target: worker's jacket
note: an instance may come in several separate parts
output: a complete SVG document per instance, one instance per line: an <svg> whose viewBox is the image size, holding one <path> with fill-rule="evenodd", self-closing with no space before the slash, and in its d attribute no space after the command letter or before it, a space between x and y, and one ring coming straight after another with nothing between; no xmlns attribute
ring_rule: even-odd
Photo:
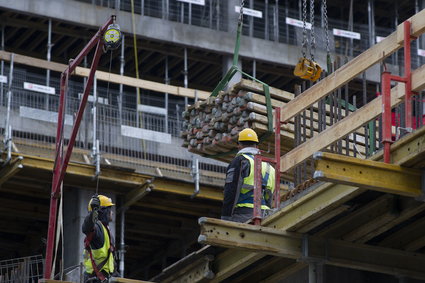
<svg viewBox="0 0 425 283"><path fill-rule="evenodd" d="M224 188L224 194L222 212L222 220L232 216L235 207L244 207L253 208L253 202L254 166L254 156L260 153L258 149L250 147L240 150L235 158L231 162L227 168L226 173L226 178ZM266 163L263 163L262 167L263 185L263 194L264 198L263 203L263 209L268 209L272 206L267 203L272 201L271 195L274 190L275 178L275 172L274 168Z"/></svg>
<svg viewBox="0 0 425 283"><path fill-rule="evenodd" d="M249 162L249 175L243 179L242 185L240 189L240 193L235 207L245 207L254 208L254 171L254 155L248 154L242 154ZM271 209L271 203L275 185L275 170L270 164L266 162L262 162L262 190L261 209Z"/></svg>
<svg viewBox="0 0 425 283"><path fill-rule="evenodd" d="M94 226L95 237L103 236L103 245L97 248L94 247L93 244L90 244L92 255L96 265L99 267L105 260L107 257L108 259L99 270L105 272L109 274L113 273L115 269L113 251L113 245L111 245L111 239L110 234L108 228L104 224L98 221ZM92 274L94 271L91 259L89 253L85 248L84 253L84 263L86 270L87 274ZM96 235L96 233L101 233L104 235Z"/></svg>

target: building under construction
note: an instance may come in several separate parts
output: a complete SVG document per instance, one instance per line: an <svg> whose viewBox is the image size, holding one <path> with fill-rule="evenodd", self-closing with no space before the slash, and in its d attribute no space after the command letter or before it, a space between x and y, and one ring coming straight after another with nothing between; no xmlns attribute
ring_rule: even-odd
<svg viewBox="0 0 425 283"><path fill-rule="evenodd" d="M120 277L110 281L119 282L353 282L425 282L425 116L423 91L425 87L425 2L421 0L362 0L356 1L310 0L0 0L0 129L1 141L0 196L0 282L82 282L84 239L81 229L91 197L96 193L110 196L115 204L111 232L115 237ZM236 156L238 132L247 127L254 129L260 137L261 156L255 157L272 163L277 172L272 211L268 217L261 217L259 206L255 205L252 223L239 223L220 220L227 164ZM121 34L121 44L113 46L103 42L104 32L112 26ZM259 203L261 176L257 175L254 202Z"/></svg>

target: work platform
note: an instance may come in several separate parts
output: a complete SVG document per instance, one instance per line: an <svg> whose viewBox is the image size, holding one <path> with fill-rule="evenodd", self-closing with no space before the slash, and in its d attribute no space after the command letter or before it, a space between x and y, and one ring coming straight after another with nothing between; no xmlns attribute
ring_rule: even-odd
<svg viewBox="0 0 425 283"><path fill-rule="evenodd" d="M220 187L201 184L199 194L192 199L194 188L193 183L173 179L169 176L159 177L138 173L130 168L102 164L99 182L99 193L115 196L117 203L116 217L114 223L117 236L121 231L121 212L125 206L125 235L127 251L125 255L128 263L140 264L148 268L135 268L140 274L128 274L127 278L139 278L147 275L143 273L150 269L160 271L165 261L172 262L184 255L200 247L197 241L199 228L196 223L197 219L205 215L217 218L220 214L222 191ZM1 240L0 249L11 258L16 254L43 254L45 247L45 237L48 227L50 190L53 164L53 158L40 157L35 155L35 150L40 154L40 149L36 148L31 152L30 147L17 143L18 153L13 153L10 163L0 169L1 197L0 217L1 221L0 236ZM78 211L86 211L86 204L79 202L77 196L85 191L89 197L96 191L95 166L84 162L82 155L90 152L77 150L69 165L64 183L64 208L67 212L69 223L79 223ZM76 248L84 242L77 243L82 236L81 227L76 227L74 232ZM72 252L78 254L83 251L81 245L81 251ZM68 244L75 243L71 239Z"/></svg>
<svg viewBox="0 0 425 283"><path fill-rule="evenodd" d="M348 275L357 280L376 278L377 282L393 282L399 277L413 278L425 280L425 272L423 272L425 239L423 232L425 211L425 203L414 198L368 190L354 186L324 182L319 182L281 204L281 209L263 221L262 226L235 223L202 217L199 221L201 228L199 242L209 245L185 258L165 270L151 280L162 282L182 282L188 278L197 278L190 282L219 282L229 280L233 282L289 282L304 277L299 274L308 274L308 264L312 262L318 264L327 265L326 270L340 276L336 281L329 277L327 282L364 282L362 281L349 281ZM394 164L409 168L421 169L425 167L425 127L406 136L391 146L391 153ZM332 266L372 272L354 275L353 271L344 269L336 270ZM373 155L373 160L382 160L383 152ZM394 276L379 275L373 273L381 273ZM213 246L225 247L229 249L218 248Z"/></svg>
<svg viewBox="0 0 425 283"><path fill-rule="evenodd" d="M404 77L397 77L398 84L392 86L383 79L382 94L345 117L311 137L303 140L288 152L284 152L280 160L280 169L282 174L300 166L304 167L303 179L307 176L305 168L312 166L311 160L315 158L315 183L300 190L286 198L270 217L263 219L261 226L231 222L205 217L199 219L200 229L199 242L207 246L167 268L151 280L163 282L195 282L343 282L424 282L425 240L423 232L425 209L423 198L423 169L425 165L425 126L412 127L413 115L422 117L422 113L412 109L413 97L422 91L425 85L424 66L410 72L410 42L425 31L424 10L397 27L396 31L319 82L303 91L281 108L280 122L287 122L316 107L316 103L330 95L341 95L341 89L358 75L404 46ZM378 147L368 156L348 157L349 151L344 152L339 144L350 141L345 139L361 128L375 136L378 131L382 133ZM391 109L403 104L406 131L401 135L392 131ZM379 122L379 130L375 129L374 122ZM373 145L377 144L376 139L369 139Z"/></svg>

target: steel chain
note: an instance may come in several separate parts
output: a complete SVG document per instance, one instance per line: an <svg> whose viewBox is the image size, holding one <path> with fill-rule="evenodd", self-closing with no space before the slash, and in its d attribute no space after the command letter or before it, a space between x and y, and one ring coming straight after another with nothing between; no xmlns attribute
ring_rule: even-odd
<svg viewBox="0 0 425 283"><path fill-rule="evenodd" d="M303 0L303 35L302 46L302 50L303 58L306 58L307 46L308 42L307 41L307 30L306 26L307 16L307 0Z"/></svg>
<svg viewBox="0 0 425 283"><path fill-rule="evenodd" d="M243 22L243 9L245 4L245 0L241 0L240 9L238 22L240 23L238 24L242 24Z"/></svg>
<svg viewBox="0 0 425 283"><path fill-rule="evenodd" d="M324 25L325 32L326 44L326 48L327 54L330 54L329 41L328 24L327 7L327 0L323 0L323 7Z"/></svg>
<svg viewBox="0 0 425 283"><path fill-rule="evenodd" d="M314 0L310 0L310 22L311 26L310 33L310 57L313 62L314 60L314 56L316 45L315 35L314 24Z"/></svg>

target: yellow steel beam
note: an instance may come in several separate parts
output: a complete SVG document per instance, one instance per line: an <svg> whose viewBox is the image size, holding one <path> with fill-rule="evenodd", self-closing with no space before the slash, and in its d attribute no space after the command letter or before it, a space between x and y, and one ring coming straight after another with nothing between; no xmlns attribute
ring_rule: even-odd
<svg viewBox="0 0 425 283"><path fill-rule="evenodd" d="M296 230L314 221L323 215L338 207L345 202L366 191L357 187L340 184L325 183L320 185L308 194L294 201L282 208L275 214L265 219L262 224L267 227L271 227L283 230ZM402 138L391 146L391 154L393 163L405 166L413 166L422 159L425 154L425 127L422 128L413 133ZM229 249L219 254L214 261L216 277L211 282L219 282L227 278L260 259L264 257L261 253L249 252L249 251ZM371 157L372 160L382 160L382 152Z"/></svg>
<svg viewBox="0 0 425 283"><path fill-rule="evenodd" d="M152 179L152 176L142 174L134 172L130 172L118 170L111 168L102 168L102 173L99 180L113 183L119 185L125 185L139 187L144 184L148 180ZM155 191L169 193L191 196L194 190L194 185L190 183L163 178L156 178L153 184L155 187ZM54 162L52 159L20 154L23 158L21 164L26 168L36 169L41 170L52 171ZM95 166L81 163L70 162L67 168L67 175L91 178L95 175ZM223 197L221 189L216 187L201 185L200 192L197 197L220 201Z"/></svg>
<svg viewBox="0 0 425 283"><path fill-rule="evenodd" d="M151 192L154 186L151 184L152 182L151 180L147 180L144 184L128 193L125 197L125 202L121 208L119 209L125 209L129 207Z"/></svg>
<svg viewBox="0 0 425 283"><path fill-rule="evenodd" d="M344 241L327 239L319 237L308 236L297 233L290 233L272 228L232 222L209 218L201 218L199 222L201 226L201 234L198 239L200 243L218 246L248 250L253 252L283 257L302 261L314 259L317 260L322 260L327 263L325 264L388 274L398 276L404 276L421 279L425 278L425 271L423 267L425 263L425 255L380 247L352 243Z"/></svg>
<svg viewBox="0 0 425 283"><path fill-rule="evenodd" d="M13 160L2 169L0 171L0 186L12 177L19 171L23 168L23 165L21 163L23 158L20 156L17 157L12 159Z"/></svg>
<svg viewBox="0 0 425 283"><path fill-rule="evenodd" d="M146 281L138 280L123 278L115 277L111 277L108 281L108 282L115 283L153 283L150 281Z"/></svg>
<svg viewBox="0 0 425 283"><path fill-rule="evenodd" d="M355 186L383 192L412 197L417 197L422 194L421 187L421 171L417 169L407 168L394 164L389 164L381 162L356 158L332 153L322 152L317 152L312 156L315 160L315 172L313 178L318 180Z"/></svg>

